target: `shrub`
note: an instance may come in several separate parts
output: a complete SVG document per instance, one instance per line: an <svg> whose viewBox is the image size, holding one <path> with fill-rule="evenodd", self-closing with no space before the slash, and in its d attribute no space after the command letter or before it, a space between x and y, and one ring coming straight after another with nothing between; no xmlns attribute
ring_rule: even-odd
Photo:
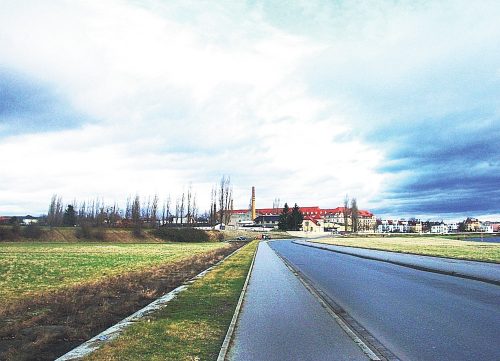
<svg viewBox="0 0 500 361"><path fill-rule="evenodd" d="M154 235L164 240L176 242L209 242L209 236L205 231L192 228L167 228L163 227L153 231Z"/></svg>
<svg viewBox="0 0 500 361"><path fill-rule="evenodd" d="M42 237L43 233L43 232L40 226L35 223L32 223L24 227L22 234L24 237L34 239L38 239Z"/></svg>
<svg viewBox="0 0 500 361"><path fill-rule="evenodd" d="M9 227L0 227L0 241L4 241L13 240L14 236L11 228Z"/></svg>
<svg viewBox="0 0 500 361"><path fill-rule="evenodd" d="M144 234L141 227L139 226L135 226L132 231L133 236L137 238L144 238L145 235Z"/></svg>
<svg viewBox="0 0 500 361"><path fill-rule="evenodd" d="M75 232L75 236L80 239L88 239L92 238L91 226L87 223L81 223L79 228L77 228Z"/></svg>
<svg viewBox="0 0 500 361"><path fill-rule="evenodd" d="M102 241L106 240L106 232L102 227L98 227L92 234L93 238L97 239L98 240Z"/></svg>
<svg viewBox="0 0 500 361"><path fill-rule="evenodd" d="M89 223L82 223L79 228L75 230L75 236L80 239L94 239L98 240L103 241L106 239L106 231L101 227L99 227L95 229L93 229Z"/></svg>

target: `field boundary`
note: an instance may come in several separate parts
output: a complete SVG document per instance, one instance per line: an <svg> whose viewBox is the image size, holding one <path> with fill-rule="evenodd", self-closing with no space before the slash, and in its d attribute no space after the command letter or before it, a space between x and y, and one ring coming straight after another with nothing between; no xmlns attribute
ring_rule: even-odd
<svg viewBox="0 0 500 361"><path fill-rule="evenodd" d="M360 258L378 261L397 265L422 271L446 275L483 282L500 286L500 281L466 274L452 271L448 271L404 262L392 260L380 257L357 254L353 252L349 252L330 248L324 246L320 246L320 243L314 242L300 243L302 242L292 241L292 243L302 246L309 247L352 256ZM460 259L414 254L410 254L419 256L440 258L456 260L460 261ZM391 253L408 254L410 253L395 252ZM494 265L498 265L496 263L482 262ZM384 250L374 249L373 250L385 252ZM349 248L357 249L356 247L350 246ZM357 247L365 250L368 248ZM331 246L335 246L332 243Z"/></svg>
<svg viewBox="0 0 500 361"><path fill-rule="evenodd" d="M127 317L73 349L56 359L55 361L61 361L78 360L97 350L105 344L118 336L127 328L136 322L156 311L164 307L179 294L188 288L193 283L204 276L213 269L241 250L242 246L215 264L206 269L182 284L182 285L164 295Z"/></svg>
<svg viewBox="0 0 500 361"><path fill-rule="evenodd" d="M230 345L236 326L240 313L242 304L245 296L249 281L253 268L258 249L260 244L258 244L255 250L243 287L236 307L231 321L222 345L218 356L217 361L225 361Z"/></svg>

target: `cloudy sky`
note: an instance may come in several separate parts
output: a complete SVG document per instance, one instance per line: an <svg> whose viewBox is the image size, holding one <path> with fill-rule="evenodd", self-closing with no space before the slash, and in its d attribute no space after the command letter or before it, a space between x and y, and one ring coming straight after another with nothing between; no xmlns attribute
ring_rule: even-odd
<svg viewBox="0 0 500 361"><path fill-rule="evenodd" d="M101 197L107 202L124 202L128 195L177 195L191 183L202 209L208 208L210 189L223 174L230 175L235 195L235 207L247 207L252 185L256 186L259 207L270 207L274 198L302 205L339 206L346 194L357 198L359 206L381 215L458 219L467 215L497 217L500 213L500 4L497 0L346 1L259 1L139 0L75 1L0 0L0 214L45 213L52 194L57 193L67 201Z"/></svg>

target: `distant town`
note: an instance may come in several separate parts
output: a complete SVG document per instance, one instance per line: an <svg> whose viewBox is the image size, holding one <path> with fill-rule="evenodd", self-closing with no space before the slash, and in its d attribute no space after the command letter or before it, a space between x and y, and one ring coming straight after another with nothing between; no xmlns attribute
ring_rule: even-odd
<svg viewBox="0 0 500 361"><path fill-rule="evenodd" d="M293 230L318 234L327 232L336 234L349 233L389 233L442 234L466 232L495 233L500 232L500 221L482 221L473 217L468 217L460 222L450 222L412 219L381 219L368 210L357 209L355 198L335 208L321 208L317 206L280 206L276 203L272 208L256 208L255 187L252 187L251 200L248 209L233 209L233 201L231 192L221 192L227 196L219 200L214 195L209 212L199 215L195 202L191 203L192 197L190 193L173 207L168 202L160 209L157 196L141 204L138 197L131 201L127 201L126 209L122 211L116 205L108 206L94 202L83 203L78 210L76 205L69 204L63 210L62 200L54 195L47 215L36 217L30 215L22 216L0 216L0 225L15 225L80 226L84 224L93 226L124 227L193 227L205 229L242 229L258 231L270 231L274 229ZM295 224L290 226L285 224L285 218L293 216L296 211ZM217 209L217 204L224 205Z"/></svg>

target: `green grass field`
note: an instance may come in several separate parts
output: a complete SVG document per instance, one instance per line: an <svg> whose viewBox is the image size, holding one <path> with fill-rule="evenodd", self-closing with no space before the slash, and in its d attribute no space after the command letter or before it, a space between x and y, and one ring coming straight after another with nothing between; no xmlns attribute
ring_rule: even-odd
<svg viewBox="0 0 500 361"><path fill-rule="evenodd" d="M84 360L216 360L226 332L232 317L253 257L258 242L254 241L244 247L234 255L205 276L197 281L173 300L164 308L146 319L135 323L120 336L89 356Z"/></svg>
<svg viewBox="0 0 500 361"><path fill-rule="evenodd" d="M99 280L109 276L176 261L198 254L224 247L224 243L143 244L89 243L60 243L34 242L32 243L0 243L0 299L7 301L17 299L36 292L44 292L68 286Z"/></svg>
<svg viewBox="0 0 500 361"><path fill-rule="evenodd" d="M348 246L393 251L397 252L453 258L489 262L500 263L500 244L496 243L462 241L439 237L429 237L378 237L356 238L337 238L314 240L314 242L325 243L343 246Z"/></svg>

